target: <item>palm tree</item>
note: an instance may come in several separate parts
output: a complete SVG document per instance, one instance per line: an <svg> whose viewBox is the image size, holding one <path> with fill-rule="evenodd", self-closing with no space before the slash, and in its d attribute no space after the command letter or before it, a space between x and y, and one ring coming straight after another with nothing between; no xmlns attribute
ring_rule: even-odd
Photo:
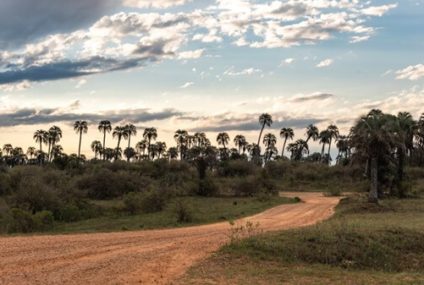
<svg viewBox="0 0 424 285"><path fill-rule="evenodd" d="M124 154L127 159L127 163L128 162L136 155L135 149L134 151L134 148L128 147L124 150Z"/></svg>
<svg viewBox="0 0 424 285"><path fill-rule="evenodd" d="M59 158L63 153L63 147L60 145L54 145L51 150L52 161L54 159L55 159Z"/></svg>
<svg viewBox="0 0 424 285"><path fill-rule="evenodd" d="M120 157L122 153L122 150L120 150L120 145L122 138L127 138L128 136L127 130L125 127L121 126L116 126L114 129L112 135L114 139L115 137L119 140L118 141L115 154L116 154L116 159L118 159L118 152ZM121 151L118 151L119 150Z"/></svg>
<svg viewBox="0 0 424 285"><path fill-rule="evenodd" d="M37 144L38 142L39 144L39 149L42 153L42 144L46 144L48 141L48 135L47 131L43 130L38 130L34 133L33 138Z"/></svg>
<svg viewBox="0 0 424 285"><path fill-rule="evenodd" d="M107 159L106 158L106 151L105 153L106 145L106 133L110 133L112 131L112 127L111 122L107 120L104 120L100 122L98 126L98 130L103 133L103 160Z"/></svg>
<svg viewBox="0 0 424 285"><path fill-rule="evenodd" d="M143 138L147 140L148 144L147 148L148 152L148 156L150 159L150 154L151 144L152 140L156 140L158 135L157 136L157 132L156 128L147 128L144 130L143 137Z"/></svg>
<svg viewBox="0 0 424 285"><path fill-rule="evenodd" d="M30 159L32 159L35 155L36 151L35 147L28 147L27 152L26 152Z"/></svg>
<svg viewBox="0 0 424 285"><path fill-rule="evenodd" d="M3 152L4 152L6 156L10 156L12 155L13 147L11 144L5 144L3 147Z"/></svg>
<svg viewBox="0 0 424 285"><path fill-rule="evenodd" d="M132 147L131 146L131 136L136 135L137 135L137 131L136 127L132 124L127 124L125 127L127 131L128 139L128 148Z"/></svg>
<svg viewBox="0 0 424 285"><path fill-rule="evenodd" d="M275 134L269 133L264 136L263 142L266 147L266 151L265 158L266 161L270 160L272 155L275 153L275 145L277 142L276 136L274 135ZM271 150L272 148L272 152Z"/></svg>
<svg viewBox="0 0 424 285"><path fill-rule="evenodd" d="M378 203L379 175L379 159L391 152L392 146L396 142L394 133L392 132L393 120L392 116L383 114L380 110L373 110L368 114L360 118L352 129L351 132L351 142L357 154L367 157L370 165L370 171L371 185L368 198L369 202Z"/></svg>
<svg viewBox="0 0 424 285"><path fill-rule="evenodd" d="M157 142L156 144L156 148L158 156L158 159L160 159L162 154L163 155L166 151L167 147L165 142Z"/></svg>
<svg viewBox="0 0 424 285"><path fill-rule="evenodd" d="M325 131L321 131L319 135L319 143L322 144L321 157L322 160L324 158L325 146L325 145L330 143L330 137L331 135L329 131L327 130L323 130Z"/></svg>
<svg viewBox="0 0 424 285"><path fill-rule="evenodd" d="M60 140L62 137L62 131L59 127L55 126L53 126L49 129L48 134L48 135L49 153L48 157L50 161L52 158L52 151L56 144L56 143L60 142Z"/></svg>
<svg viewBox="0 0 424 285"><path fill-rule="evenodd" d="M245 146L246 142L246 140L245 136L241 135L236 135L234 139L234 143L237 148L238 146L238 151L240 155L241 153L241 149Z"/></svg>
<svg viewBox="0 0 424 285"><path fill-rule="evenodd" d="M145 153L145 152L148 146L148 142L147 141L143 139L144 140L142 140L136 144L136 149L139 154L143 154L144 157Z"/></svg>
<svg viewBox="0 0 424 285"><path fill-rule="evenodd" d="M79 139L78 154L78 158L82 157L81 156L81 151L82 135L83 133L87 133L88 129L88 125L86 121L76 121L74 124L74 131L79 134Z"/></svg>
<svg viewBox="0 0 424 285"><path fill-rule="evenodd" d="M207 140L205 133L201 132L196 132L194 135L195 142L199 148L200 147L205 146L205 143Z"/></svg>
<svg viewBox="0 0 424 285"><path fill-rule="evenodd" d="M318 139L319 135L319 131L317 127L312 124L311 124L309 125L308 125L306 134L307 136L306 143L308 143L311 138L315 141Z"/></svg>
<svg viewBox="0 0 424 285"><path fill-rule="evenodd" d="M176 131L174 135L174 139L176 140L178 148L180 151L180 160L183 160L184 155L183 154L187 140L188 132L180 129Z"/></svg>
<svg viewBox="0 0 424 285"><path fill-rule="evenodd" d="M97 155L100 154L104 151L104 147L103 149L101 142L97 140L96 140L94 141L93 141L91 145L91 149L94 153L95 154L95 158L97 159ZM104 157L104 154L103 155Z"/></svg>
<svg viewBox="0 0 424 285"><path fill-rule="evenodd" d="M328 154L328 157L331 158L330 151L331 151L331 147L333 139L336 140L337 140L339 136L339 132L338 127L334 125L330 125L327 129L327 130L329 134Z"/></svg>
<svg viewBox="0 0 424 285"><path fill-rule="evenodd" d="M265 126L266 126L270 127L272 124L273 123L272 116L266 113L263 114L259 116L259 122L261 126L261 130L259 136L257 145L259 146Z"/></svg>
<svg viewBox="0 0 424 285"><path fill-rule="evenodd" d="M292 128L282 128L280 131L280 137L283 138L284 138L284 142L282 152L282 157L284 157L284 153L286 146L287 140L293 140L294 136L294 132Z"/></svg>
<svg viewBox="0 0 424 285"><path fill-rule="evenodd" d="M218 145L222 145L224 150L226 149L226 145L228 144L230 140L229 136L226 132L222 132L217 135L217 139L216 140L218 144Z"/></svg>
<svg viewBox="0 0 424 285"><path fill-rule="evenodd" d="M177 159L178 157L178 149L175 147L170 147L168 150L168 155L170 159Z"/></svg>

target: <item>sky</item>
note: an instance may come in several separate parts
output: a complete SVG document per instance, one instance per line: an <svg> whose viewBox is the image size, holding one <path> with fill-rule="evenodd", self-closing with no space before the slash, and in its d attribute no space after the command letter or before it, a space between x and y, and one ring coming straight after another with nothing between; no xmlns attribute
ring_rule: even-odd
<svg viewBox="0 0 424 285"><path fill-rule="evenodd" d="M273 116L274 124L267 131L277 135L282 127L293 127L297 138L305 137L305 127L313 122L321 129L335 123L344 135L357 118L375 107L394 114L400 111L409 111L417 118L424 109L424 0L292 0L278 1L256 0L1 0L0 5L0 124L0 145L8 143L25 148L36 145L32 138L34 131L56 125L62 128L64 136L60 143L67 153L76 153L79 139L72 129L74 120L88 120L89 132L83 138L82 152L91 157L90 143L94 140L102 140L96 126L100 120L111 120L114 126L131 123L137 126L138 134L133 143L140 141L144 127L157 127L160 140L174 146L173 133L179 128L191 132L204 131L213 142L218 132L227 131L231 137L243 133L251 143L256 141L259 131L258 116L265 111ZM107 146L114 147L117 141L108 136ZM315 143L311 150L321 149Z"/></svg>

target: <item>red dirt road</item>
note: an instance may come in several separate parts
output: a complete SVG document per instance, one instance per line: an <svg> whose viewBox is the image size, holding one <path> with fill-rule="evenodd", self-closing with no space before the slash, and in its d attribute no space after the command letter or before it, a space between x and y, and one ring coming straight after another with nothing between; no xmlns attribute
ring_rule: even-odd
<svg viewBox="0 0 424 285"><path fill-rule="evenodd" d="M228 241L230 230L229 222L185 228L131 232L84 234L52 236L17 237L8 237L0 238L0 284L103 284L169 284L184 273L193 264L207 257ZM254 216L240 220L236 224L243 224L247 221L259 222L261 231L273 231L311 225L328 218L334 213L334 208L341 199L325 197L318 193L286 193L287 196L299 196L305 203L282 205Z"/></svg>

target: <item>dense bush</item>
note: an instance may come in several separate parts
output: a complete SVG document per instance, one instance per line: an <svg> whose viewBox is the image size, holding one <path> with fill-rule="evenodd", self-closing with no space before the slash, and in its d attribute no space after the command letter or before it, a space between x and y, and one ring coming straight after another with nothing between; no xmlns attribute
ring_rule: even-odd
<svg viewBox="0 0 424 285"><path fill-rule="evenodd" d="M188 223L193 221L193 211L189 205L180 200L177 200L175 204L174 212L176 216L176 219L178 223Z"/></svg>
<svg viewBox="0 0 424 285"><path fill-rule="evenodd" d="M10 211L4 222L6 226L7 232L12 233L20 232L27 233L37 231L41 231L49 229L53 226L54 218L52 212L48 211L42 211L38 212L33 215L28 211L16 208L10 209Z"/></svg>
<svg viewBox="0 0 424 285"><path fill-rule="evenodd" d="M230 176L245 176L254 174L256 169L257 169L257 166L253 164L253 163L246 160L228 160L230 161L225 161L221 162L218 168L218 172L219 176L227 177Z"/></svg>

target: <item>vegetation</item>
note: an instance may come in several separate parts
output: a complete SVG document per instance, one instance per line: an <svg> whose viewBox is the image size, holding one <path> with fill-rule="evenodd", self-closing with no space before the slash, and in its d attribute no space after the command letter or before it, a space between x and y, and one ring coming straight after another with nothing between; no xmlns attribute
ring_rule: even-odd
<svg viewBox="0 0 424 285"><path fill-rule="evenodd" d="M242 240L237 239L225 247L216 255L191 270L182 280L181 284L194 284L199 280L210 280L209 284L282 284L329 284L420 284L424 279L424 205L422 199L407 199L403 200L389 199L382 201L379 205L367 203L367 198L362 195L357 195L344 200L338 207L334 217L323 223L311 227L261 235Z"/></svg>

